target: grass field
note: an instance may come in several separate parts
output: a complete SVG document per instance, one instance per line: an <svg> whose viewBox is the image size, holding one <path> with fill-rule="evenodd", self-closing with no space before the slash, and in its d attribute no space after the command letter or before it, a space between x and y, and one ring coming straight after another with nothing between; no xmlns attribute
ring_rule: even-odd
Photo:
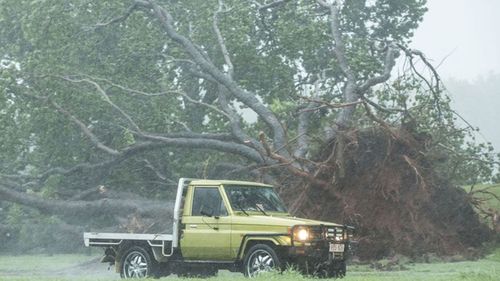
<svg viewBox="0 0 500 281"><path fill-rule="evenodd" d="M57 255L53 256L0 256L0 280L30 281L39 280L43 281L72 280L80 281L101 280L119 280L119 275L115 273L112 267L108 272L107 265L100 264L97 256L71 255ZM433 263L405 264L406 270L390 271L379 271L372 269L367 265L355 265L348 267L348 276L342 280L349 281L380 281L397 280L408 281L412 280L423 281L447 281L455 280L500 281L500 247L491 254L480 260L450 263ZM286 272L282 274L272 273L261 276L253 280L312 280L293 272ZM248 280L241 274L231 273L222 270L217 277L208 280L239 281ZM179 279L175 275L158 280L170 280ZM206 280L208 279L188 279L192 280Z"/></svg>

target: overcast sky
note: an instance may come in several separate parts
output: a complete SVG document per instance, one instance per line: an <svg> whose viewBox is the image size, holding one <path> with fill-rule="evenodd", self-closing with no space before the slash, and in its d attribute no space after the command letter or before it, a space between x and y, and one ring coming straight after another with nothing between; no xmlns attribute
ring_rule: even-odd
<svg viewBox="0 0 500 281"><path fill-rule="evenodd" d="M479 75L486 76L489 72L500 73L500 0L428 0L427 6L429 10L425 16L423 22L414 37L412 47L424 51L436 64L449 55L443 65L439 68L441 75L445 78L451 77L472 80Z"/></svg>
<svg viewBox="0 0 500 281"><path fill-rule="evenodd" d="M476 136L480 142L491 141L496 151L500 153L500 131L497 126L500 118L500 0L428 0L427 6L429 10L426 14L423 22L416 33L411 47L422 51L437 65L445 58L444 63L438 69L452 98L452 106L466 119L475 126L479 127L482 132ZM453 82L452 78L469 81ZM477 79L480 77L488 79Z"/></svg>

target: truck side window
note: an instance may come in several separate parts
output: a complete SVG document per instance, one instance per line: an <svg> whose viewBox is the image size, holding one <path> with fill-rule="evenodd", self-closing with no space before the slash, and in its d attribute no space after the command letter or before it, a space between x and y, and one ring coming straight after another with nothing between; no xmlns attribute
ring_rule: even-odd
<svg viewBox="0 0 500 281"><path fill-rule="evenodd" d="M227 216L227 210L225 206L219 191L218 188L210 187L195 187L194 195L193 199L192 208L192 216L201 216L205 215L218 216Z"/></svg>

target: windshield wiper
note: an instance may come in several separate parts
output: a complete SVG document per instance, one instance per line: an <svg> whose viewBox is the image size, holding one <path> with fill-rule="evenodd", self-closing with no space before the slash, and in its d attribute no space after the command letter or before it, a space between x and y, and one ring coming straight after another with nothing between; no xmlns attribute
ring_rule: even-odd
<svg viewBox="0 0 500 281"><path fill-rule="evenodd" d="M257 204L255 205L257 209L263 213L264 215L269 216L263 209L263 208L260 207L259 204Z"/></svg>
<svg viewBox="0 0 500 281"><path fill-rule="evenodd" d="M234 203L235 207L236 207L241 211L247 216L249 216L249 215L244 209L241 205L236 203L235 205Z"/></svg>

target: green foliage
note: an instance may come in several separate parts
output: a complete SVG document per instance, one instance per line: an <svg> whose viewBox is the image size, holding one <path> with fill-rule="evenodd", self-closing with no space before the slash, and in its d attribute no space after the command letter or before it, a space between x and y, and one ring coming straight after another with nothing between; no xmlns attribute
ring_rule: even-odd
<svg viewBox="0 0 500 281"><path fill-rule="evenodd" d="M227 131L227 122L220 114L186 101L170 90L184 92L192 98L208 103L216 102L216 88L206 81L195 79L183 68L177 67L172 59L190 59L182 49L164 36L160 26L142 10L134 12L124 21L104 26L98 25L125 13L130 1L99 1L83 0L67 2L53 1L13 1L3 0L0 10L1 38L0 56L10 61L10 67L1 69L2 111L0 125L3 131L12 133L1 136L2 152L0 156L10 167L2 166L3 173L10 174L22 170L34 174L41 173L49 167L71 167L83 162L95 163L106 160L107 156L97 149L73 122L52 107L25 94L47 96L89 127L103 144L119 149L138 141L125 118L104 100L98 89L84 79L96 81L106 91L113 103L125 111L146 132L162 133L184 131L183 124L196 132ZM220 13L220 27L235 67L235 79L242 87L259 95L284 122L292 138L295 133L298 95L296 84L312 81L317 73L327 69L330 83L336 83L343 78L332 53L332 45L327 16L309 1L295 1L275 11L258 13L256 7L241 1L226 1L225 5L232 8L230 12ZM406 42L425 12L424 1L407 0L403 1L381 1L380 5L367 6L363 1L349 1L342 12L344 30L349 47L349 59L356 72L365 77L378 74L384 57L382 52L372 53L368 41L374 38L382 40L393 38ZM97 172L90 178L79 173L47 184L43 193L54 196L58 186L68 190L82 190L86 187L101 184L125 190L146 191L154 198L160 190L165 190L161 184L154 184L149 180L151 171L137 165L142 159L133 159L122 162L111 171ZM176 29L202 47L217 66L223 68L223 58L213 32L212 17L217 7L217 1L172 2L168 7L176 21ZM174 159L162 160L168 154L180 155L178 149L164 149L148 156L175 179L178 175L199 176L200 166L208 154L222 160L217 154L207 152L191 153L183 151L181 160ZM320 122L314 122L312 132L318 131L335 116L336 112L328 112ZM254 134L266 128L261 122L250 124L245 122L245 129ZM142 93L162 93L167 93L146 97ZM123 88L133 89L141 92L126 92ZM80 82L71 82L63 78L75 79ZM363 23L369 20L373 23L369 26Z"/></svg>
<svg viewBox="0 0 500 281"><path fill-rule="evenodd" d="M119 150L144 141L128 119L132 119L144 132L159 135L174 133L229 133L231 129L226 116L205 106L192 103L184 96L201 103L216 105L219 88L211 82L192 75L188 55L182 47L165 36L160 24L149 15L147 9L138 9L122 20L111 21L125 14L132 1L104 1L86 0L64 1L0 0L0 162L0 174L34 176L56 167L68 169L82 163L96 164L110 161L112 157L100 150L72 119L78 119L104 145ZM249 91L271 109L280 120L290 139L297 138L298 113L304 106L303 96L313 96L333 103L344 102L340 94L345 78L333 53L334 43L331 36L328 13L313 1L305 0L291 1L278 9L259 11L252 1L226 0L225 5L230 9L219 14L219 26L234 66L234 81L243 89ZM239 157L205 149L190 149L164 146L123 159L116 160L111 167L99 169L83 169L69 175L44 177L41 184L31 187L35 193L48 198L67 199L89 188L101 185L114 190L135 192L147 197L163 199L172 198L175 185L161 178L158 173L173 181L180 177L202 177L218 163L253 164ZM458 183L490 180L493 169L490 146L469 143L468 133L454 126L454 118L446 96L437 101L418 78L404 76L366 95L384 106L408 109L408 116L379 113L384 120L396 124L418 124L411 128L423 135L431 134L431 154L438 156L434 164L445 177L455 178ZM425 11L425 0L346 1L341 13L341 25L347 51L347 60L360 81L382 74L385 55L384 44L393 41L407 46ZM213 16L218 6L217 1L196 0L192 1L159 1L167 7L175 20L176 30L197 44L219 70L227 68L213 29ZM29 234L40 232L40 241L45 241L46 231L56 220L10 205L6 208L22 242L34 238ZM334 122L339 111L324 108L312 111L309 136L322 136L325 128ZM248 122L241 115L242 127L250 137L257 137L259 131L269 132L266 125L260 118L255 122ZM360 107L356 113L356 126L361 128L375 125ZM311 141L311 155L318 151L324 140L314 137ZM439 143L456 152L446 159L438 157L442 151ZM41 222L37 229L28 225L28 214ZM324 79L318 89L311 89L320 76ZM113 219L104 216L99 222L104 225ZM54 104L60 105L67 113L56 110ZM233 96L229 101L239 107ZM117 107L129 116L124 116ZM44 100L32 96L49 98Z"/></svg>

